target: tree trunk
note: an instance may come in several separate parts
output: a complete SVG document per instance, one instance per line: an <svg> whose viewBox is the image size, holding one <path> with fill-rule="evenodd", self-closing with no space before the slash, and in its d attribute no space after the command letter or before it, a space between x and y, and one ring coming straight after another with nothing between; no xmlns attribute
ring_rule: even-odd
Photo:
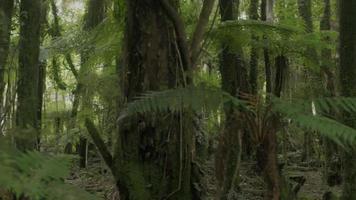
<svg viewBox="0 0 356 200"><path fill-rule="evenodd" d="M266 199L278 200L283 196L282 192L281 177L279 167L278 168L277 135L276 135L279 125L279 120L278 116L272 116L271 120L272 120L275 129L267 131L267 135L265 140L262 144L263 149L262 156L258 156L264 158L263 161L265 163L261 165L264 166L263 170L268 189ZM275 80L274 95L277 97L281 97L284 85L286 81L286 75L288 68L288 61L284 54L276 57L275 63L276 67L276 75Z"/></svg>
<svg viewBox="0 0 356 200"><path fill-rule="evenodd" d="M306 31L309 33L313 32L313 28L312 13L311 4L311 0L298 0L298 8L299 14L303 20L305 24Z"/></svg>
<svg viewBox="0 0 356 200"><path fill-rule="evenodd" d="M238 180L241 156L242 155L241 146L242 134L244 131L239 119L237 110L232 108L231 105L225 105L225 123L224 128L219 137L218 151L215 158L216 166L216 174L218 182L218 191L217 198L222 200L227 198L238 188ZM240 48L238 53L236 53L226 44L222 44L222 52L220 60L220 71L222 78L222 89L232 95L238 97L240 93L248 93L248 83L247 74L242 57L242 48ZM220 0L220 6L221 20L224 21L236 19L238 13L235 13L234 4L234 0Z"/></svg>
<svg viewBox="0 0 356 200"><path fill-rule="evenodd" d="M334 78L332 53L331 49L322 49L321 54L322 59L321 62L321 71L324 79L325 97L336 97L335 76ZM341 170L334 166L333 160L337 153L338 148L336 144L332 141L326 138L323 138L323 144L325 151L325 163L324 180L330 187L334 186L334 181L335 177L341 177L340 172ZM322 18L320 22L320 31L331 31L331 5L330 0L324 0L324 9ZM336 114L335 112L331 113L331 112L327 114L330 116L335 116ZM326 42L330 41L330 38L323 38Z"/></svg>
<svg viewBox="0 0 356 200"><path fill-rule="evenodd" d="M40 38L41 16L41 8L42 0L36 0L30 1L22 0L20 4L20 30L19 53L19 71L17 95L18 95L16 118L16 124L19 129L21 129L20 135L17 135L15 139L17 147L21 150L30 150L38 148L38 137L39 139L38 130L39 125L38 116L38 106L40 101L38 97L40 64L39 62Z"/></svg>
<svg viewBox="0 0 356 200"><path fill-rule="evenodd" d="M251 94L257 95L258 87L257 88L258 80L258 50L255 46L251 46L250 61L250 74L249 74L251 90ZM258 15L258 0L250 0L249 14L249 18L253 20L258 20L259 16ZM258 40L258 37L254 35L252 37L253 40Z"/></svg>
<svg viewBox="0 0 356 200"><path fill-rule="evenodd" d="M332 54L331 49L323 49L321 53L322 54L322 58L321 69L325 77L326 89L327 96L336 96L335 81L334 74L332 70L332 64L333 66L332 59ZM330 31L331 29L331 7L330 0L324 0L324 10L322 18L320 22L320 30L323 31ZM330 38L325 38L326 42L330 40Z"/></svg>
<svg viewBox="0 0 356 200"><path fill-rule="evenodd" d="M270 57L268 47L265 47L263 50L264 61L265 73L266 89L266 93L268 94L272 94L272 73ZM267 21L272 22L273 20L272 18L268 19L268 16L271 15L273 16L273 14L268 14L269 10L268 8L271 7L273 8L273 3L272 2L272 6L268 4L267 0L261 0L261 20L263 21ZM267 38L266 39L265 35L263 39L266 40ZM273 9L270 11L271 12L273 12ZM270 0L268 0L268 1L272 1Z"/></svg>
<svg viewBox="0 0 356 200"><path fill-rule="evenodd" d="M78 84L74 95L80 95L74 97L77 102L73 102L79 105L80 99L81 97L82 101L82 111L90 113L86 115L91 118L90 114L92 109L91 104L92 106L93 91L84 84L82 78L86 77L91 73L88 67L86 62L87 62L90 55L91 49L85 49L81 54L81 67L78 74L79 75ZM83 30L88 32L88 33L101 23L104 20L105 16L106 2L102 0L89 0L88 5L87 11L84 17L84 21ZM84 136L80 136L79 152L80 160L80 167L85 169L87 161L87 146L88 141ZM77 108L73 106L74 109L78 109Z"/></svg>
<svg viewBox="0 0 356 200"><path fill-rule="evenodd" d="M5 113L3 106L5 83L5 79L4 81L5 76L6 66L8 55L10 42L11 26L14 3L14 1L12 0L1 0L0 3L0 116L3 116ZM2 129L0 129L0 136L2 132ZM3 118L5 119L5 115ZM0 124L2 123L0 120Z"/></svg>
<svg viewBox="0 0 356 200"><path fill-rule="evenodd" d="M356 26L356 2L348 0L340 0L340 45L339 49L340 61L340 73L341 95L347 97L354 97L356 94ZM342 199L347 200L356 199L356 150L344 151L344 174L343 195ZM354 114L344 114L344 122L348 125L352 127L356 128L356 122Z"/></svg>
<svg viewBox="0 0 356 200"><path fill-rule="evenodd" d="M132 199L148 200L153 199L193 199L193 192L191 179L192 173L191 169L193 133L184 127L187 125L182 114L165 113L165 118L160 114L153 116L138 116L127 119L121 123L115 149L114 162L115 169L114 173L120 192L121 199L125 200ZM127 20L125 38L125 51L123 81L124 96L129 103L136 97L146 91L156 91L183 85L183 69L177 49L177 40L174 29L159 1L155 0L126 0ZM168 0L171 5L176 8L176 1ZM148 120L153 117L157 120Z"/></svg>
<svg viewBox="0 0 356 200"><path fill-rule="evenodd" d="M307 33L313 33L313 29L312 10L312 1L310 0L298 0L298 8L299 14L303 21L305 25L306 34ZM302 161L309 161L312 153L312 142L313 138L311 133L310 132L306 132L305 134L304 132L304 145L302 157ZM309 47L307 47L305 53L305 58L309 58L308 57L313 59L315 63L319 63L317 51L313 48ZM319 74L310 74L311 71L304 70L304 77L306 81L311 79L309 78L312 77L316 79L314 80L319 80ZM314 83L312 86L313 90L313 94L316 94L317 88L316 88L318 85ZM314 82L309 82L312 83Z"/></svg>

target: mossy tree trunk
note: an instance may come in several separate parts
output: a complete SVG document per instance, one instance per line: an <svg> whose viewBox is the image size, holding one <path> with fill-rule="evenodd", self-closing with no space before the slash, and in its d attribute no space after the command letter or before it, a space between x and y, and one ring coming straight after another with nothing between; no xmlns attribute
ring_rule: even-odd
<svg viewBox="0 0 356 200"><path fill-rule="evenodd" d="M17 148L21 150L32 150L38 148L39 134L38 130L40 125L38 118L38 106L40 101L39 96L39 85L40 65L39 61L40 41L41 36L40 32L41 28L41 8L43 1L41 0L36 0L30 1L22 0L20 4L20 30L19 53L19 63L18 80L17 97L16 124L19 130L15 138Z"/></svg>
<svg viewBox="0 0 356 200"><path fill-rule="evenodd" d="M183 114L164 113L147 116L140 115L127 119L120 124L120 128L117 138L114 156L114 175L118 183L121 199L125 200L138 199L142 200L159 199L193 199L193 192L191 180L191 171L193 134L187 129ZM177 40L174 28L164 11L159 0L126 0L126 7L127 17L125 39L125 49L123 83L124 96L129 103L136 97L146 91L155 91L178 87L183 85L183 69L177 49ZM168 0L172 7L177 8L177 0Z"/></svg>
<svg viewBox="0 0 356 200"><path fill-rule="evenodd" d="M347 97L356 97L356 29L356 1L345 0L341 0L340 3L340 45L339 49L340 61L340 68L339 75L341 90L341 95ZM347 200L356 199L356 153L353 149L349 151L345 151L343 161L344 159L344 172L343 195L342 199ZM348 125L352 127L356 128L356 116L353 114L344 114L344 122Z"/></svg>
<svg viewBox="0 0 356 200"><path fill-rule="evenodd" d="M218 182L218 189L217 199L227 199L229 194L232 194L238 187L238 182L240 163L242 151L241 140L244 129L241 123L239 123L238 110L233 109L231 105L225 105L225 123L223 131L220 133L218 149L215 160L216 164L216 174ZM222 89L234 96L238 97L240 92L244 93L248 93L248 81L246 69L243 62L242 53L242 48L239 49L238 52L234 52L232 48L227 44L223 42L222 47L222 51L220 59L220 71L222 79ZM237 19L238 12L236 12L239 2L235 2L232 0L220 0L220 6L221 20L224 21Z"/></svg>
<svg viewBox="0 0 356 200"><path fill-rule="evenodd" d="M4 96L5 82L4 77L5 79L6 66L9 50L12 19L13 10L14 4L14 0L1 0L0 3L0 115L3 116L5 111L3 109L3 102ZM2 131L3 130L0 130L0 135Z"/></svg>

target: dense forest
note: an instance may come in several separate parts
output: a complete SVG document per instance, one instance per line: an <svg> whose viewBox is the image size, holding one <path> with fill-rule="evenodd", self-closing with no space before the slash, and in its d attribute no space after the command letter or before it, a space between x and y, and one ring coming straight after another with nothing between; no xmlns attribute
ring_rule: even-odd
<svg viewBox="0 0 356 200"><path fill-rule="evenodd" d="M0 0L0 200L264 200L356 200L356 0Z"/></svg>

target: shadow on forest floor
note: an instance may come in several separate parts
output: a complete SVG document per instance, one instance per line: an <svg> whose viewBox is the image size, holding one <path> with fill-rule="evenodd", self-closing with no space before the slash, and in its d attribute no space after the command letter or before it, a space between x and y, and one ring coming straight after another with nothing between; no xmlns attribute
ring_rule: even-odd
<svg viewBox="0 0 356 200"><path fill-rule="evenodd" d="M113 183L114 183L104 164L100 161L99 157L90 161L88 169L79 169L75 167L73 170L72 175L67 181L72 184L76 185L98 195L100 197L106 200L119 200L118 195ZM298 193L298 200L322 200L324 192L332 191L335 194L340 194L341 187L336 187L330 188L322 181L322 167L314 167L304 163L292 164L292 163L285 166L283 172L286 177L304 177L306 180ZM241 181L240 186L241 190L238 194L238 199L247 200L263 200L264 186L263 178L259 176L254 168L255 164L254 162L246 162L242 162L240 179ZM214 175L214 161L210 159L207 163L207 168L206 170L208 186L208 195L207 200L215 200L215 193L216 183Z"/></svg>

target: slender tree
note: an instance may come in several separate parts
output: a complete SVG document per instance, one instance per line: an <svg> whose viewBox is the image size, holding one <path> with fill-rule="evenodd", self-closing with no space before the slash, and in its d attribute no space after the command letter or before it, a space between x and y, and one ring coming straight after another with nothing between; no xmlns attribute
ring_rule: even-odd
<svg viewBox="0 0 356 200"><path fill-rule="evenodd" d="M264 62L265 75L266 87L266 92L269 94L273 93L272 92L272 73L270 57L269 52L267 47L266 46L263 50ZM273 0L271 4L271 0L262 0L261 3L261 10L260 8L261 14L261 20L263 21L267 21L272 22L272 18L269 16L274 15L268 12L273 12L273 9L271 10L270 6L271 7L273 8ZM263 39L266 40L266 39L265 35Z"/></svg>
<svg viewBox="0 0 356 200"><path fill-rule="evenodd" d="M347 97L352 97L356 96L356 28L356 1L342 0L340 2L340 45L339 49L340 59L340 75L341 95ZM343 195L342 199L347 200L356 199L356 152L353 150L344 152L344 176L343 191ZM344 119L345 123L350 126L355 128L356 126L355 116L350 114L350 115L345 114Z"/></svg>
<svg viewBox="0 0 356 200"><path fill-rule="evenodd" d="M254 46L251 47L250 60L250 71L249 76L251 89L251 93L256 95L257 93L258 87L257 89L258 77L258 49ZM252 20L258 20L259 18L258 12L259 2L258 0L252 0L250 1L249 12L249 18ZM254 35L252 36L254 40L258 40L258 37Z"/></svg>
<svg viewBox="0 0 356 200"><path fill-rule="evenodd" d="M314 32L312 13L312 0L298 0L298 8L299 14L303 21L305 26L305 31L310 34ZM312 135L309 131L304 134L304 147L302 159L304 161L308 161L311 155L312 151ZM307 47L307 48L304 53L306 58L313 58L309 60L313 60L318 66L319 60L317 50L311 47ZM319 74L314 74L312 73L314 72L305 70L303 75L306 80L314 79L316 81L320 81ZM312 87L315 95L316 93L317 95L316 90L317 84L310 82L314 86Z"/></svg>
<svg viewBox="0 0 356 200"><path fill-rule="evenodd" d="M10 40L12 16L13 12L14 2L13 0L1 0L0 3L0 113L1 117L0 120L2 118L4 114L3 107L3 101L4 97L3 95L5 87L4 74L5 76L6 63L8 56ZM0 132L1 134L1 129Z"/></svg>

